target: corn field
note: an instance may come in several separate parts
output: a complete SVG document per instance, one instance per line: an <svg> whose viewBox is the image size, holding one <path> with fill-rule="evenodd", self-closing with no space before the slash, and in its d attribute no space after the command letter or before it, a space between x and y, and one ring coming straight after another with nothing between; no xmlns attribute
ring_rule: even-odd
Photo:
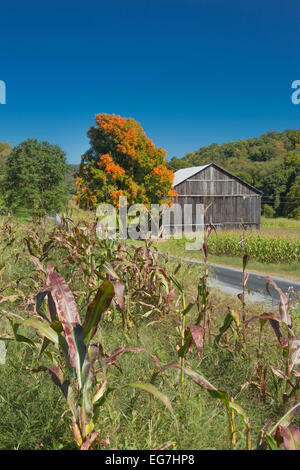
<svg viewBox="0 0 300 470"><path fill-rule="evenodd" d="M233 234L221 234L221 247L238 250L242 265L241 291L235 299L226 299L226 314L218 315L224 301L217 303L208 283L208 258L217 246L215 229L212 225L207 229L202 247L204 266L191 283L191 267L161 259L148 241L141 247L129 247L115 240L97 238L96 223L78 222L64 217L61 227L51 228L42 219L40 224L25 227L20 234L11 220L1 225L0 264L0 375L5 373L6 362L11 365L6 380L19 379L15 364L14 347L21 348L22 373L26 373L26 387L33 384L35 396L43 382L40 376L47 377L61 396L62 412L59 419L51 417L55 408L48 410L51 420L55 422L54 439L47 430L44 439L50 447L83 450L108 448L123 435L126 444L136 416L145 410L136 429L146 429L142 419L147 419L149 439L140 445L151 449L182 448L183 436L193 436L183 418L192 404L191 397L197 395L195 409L192 413L198 422L197 411L203 431L214 426L214 419L222 419L216 443L220 448L237 449L300 449L300 432L297 426L300 408L299 394L300 360L299 318L290 296L282 292L270 277L268 281L280 295L279 311L251 310L247 304L249 252L255 247L261 255L273 247L258 236L251 234L238 242ZM12 399L5 399L7 381L0 390L0 424L6 431L0 433L0 437L10 430L10 422L4 420ZM253 426L251 406L241 399L245 392L256 404L257 412L271 410L268 422ZM234 385L231 375L249 363L252 367ZM147 345L141 339L142 326L149 331L154 328ZM136 355L148 357L147 367L140 367ZM118 341L122 331L122 341L111 349L108 344L115 336ZM57 428L65 429L60 438L63 444L56 444ZM160 337L161 347L153 349L156 335ZM25 418L31 431L33 418L26 413ZM26 390L22 390L22 404L27 401ZM169 431L171 436L167 441L159 442ZM203 412L204 406L212 406L209 412ZM279 243L273 249L284 250ZM38 429L39 437L44 430Z"/></svg>
<svg viewBox="0 0 300 470"><path fill-rule="evenodd" d="M265 263L291 263L300 262L300 238L293 238L276 236L266 236L256 232L244 232L243 237L246 252L252 257L250 258ZM218 232L218 235L212 234L210 241L210 253L214 255L242 256L242 250L239 242L240 240L240 233L230 232Z"/></svg>

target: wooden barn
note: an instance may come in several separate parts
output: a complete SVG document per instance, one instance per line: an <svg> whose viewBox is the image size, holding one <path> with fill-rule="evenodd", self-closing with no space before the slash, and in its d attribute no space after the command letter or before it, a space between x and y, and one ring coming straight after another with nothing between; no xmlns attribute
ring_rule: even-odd
<svg viewBox="0 0 300 470"><path fill-rule="evenodd" d="M181 169L175 172L173 186L179 196L173 202L179 203L182 210L182 224L184 219L184 204L191 204L192 206L190 219L192 223L191 231L198 230L197 225L196 210L197 204L203 204L205 214L204 219L205 226L211 223L215 225L217 229L239 229L243 226L247 229L260 229L261 201L262 193L257 189L221 168L213 163L200 166ZM170 221L170 232L174 234L174 229L178 224L179 219L175 219L174 214L171 214Z"/></svg>

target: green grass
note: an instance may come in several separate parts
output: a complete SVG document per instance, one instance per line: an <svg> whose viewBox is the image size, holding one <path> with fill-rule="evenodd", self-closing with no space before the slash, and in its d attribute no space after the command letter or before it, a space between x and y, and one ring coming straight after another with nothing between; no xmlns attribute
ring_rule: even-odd
<svg viewBox="0 0 300 470"><path fill-rule="evenodd" d="M291 219L282 217L272 218L267 218L263 216L261 218L261 228L281 228L289 230L290 229L298 229L300 232L300 219Z"/></svg>
<svg viewBox="0 0 300 470"><path fill-rule="evenodd" d="M300 281L300 220L284 218L268 219L262 217L261 230L248 232L236 231L226 231L218 232L217 236L213 233L210 240L209 263L216 264L242 269L242 264L241 257L242 253L239 245L240 237L245 237L246 241L246 252L250 254L250 259L246 269L255 272L284 277L290 279ZM202 251L198 250L186 250L186 244L187 240L183 238L178 240L172 237L167 240L152 241L152 245L164 253L181 257L203 261ZM141 241L127 240L131 244L142 244ZM247 238L249 238L249 250L247 246Z"/></svg>
<svg viewBox="0 0 300 470"><path fill-rule="evenodd" d="M153 381L153 375L156 369L153 359L144 353L126 353L118 361L119 368L111 366L107 369L107 378L110 386L116 385L118 389L110 394L106 403L102 408L96 424L100 432L100 440L108 440L101 447L111 449L154 449L168 442L175 442L174 449L229 449L228 425L225 411L221 405L189 379L185 378L185 390L181 389L179 371L167 370L163 377L158 374ZM36 368L38 364L30 346L9 341L6 364L0 366L0 449L51 449L74 448L70 426L71 418L62 395L45 372L32 373L26 367ZM170 314L163 317L155 313L137 322L138 327L133 327L128 334L122 328L121 316L106 314L100 325L100 332L95 340L101 341L104 351L108 353L120 346L142 347L158 357L162 365L177 360L177 346L180 340L180 316L175 303ZM257 322L249 324L247 332L247 355L235 353L225 346L218 348L211 343L206 342L201 365L195 349L187 355L186 364L197 372L203 374L213 385L234 395L240 386L250 380L256 380L258 334L259 328ZM281 404L284 384L276 383L267 375L267 389L273 397L263 402L257 390L247 387L234 398L249 413L252 429L252 443L255 448L261 428L270 420L275 422L288 408ZM2 285L17 279L24 279L30 285L25 288L26 298L43 285L41 280L35 288L29 278L38 279L38 274L29 258L18 254L25 250L25 245L22 241L26 227L34 228L16 220L14 234L17 240L8 247L4 247L4 236L0 242L0 269L6 265L0 281ZM237 298L223 295L213 290L210 307L213 335L217 334L224 320L228 306L240 312L241 306ZM136 381L153 382L156 387L170 398L178 423L178 432L173 418L161 402L140 390L130 388L125 385ZM184 281L187 298L187 303L194 302L201 267L183 265L175 276ZM263 362L281 365L281 356L271 328L268 324L264 330L262 344ZM0 303L0 315L10 312L24 316L33 314L28 305L24 311L24 303L19 299L12 302ZM53 261L67 281L71 279L71 268L59 254L55 253ZM246 448L246 440L242 425L237 418L237 449ZM79 276L71 280L70 287L74 292L87 289L83 279ZM246 308L248 318L265 310L263 305L251 303ZM87 297L79 294L75 296L81 316L88 303ZM3 317L0 322L0 334L11 333L11 327ZM186 324L194 324L198 313L194 307L187 315ZM35 339L35 333L21 326L19 332ZM171 273L177 263L169 262L166 267ZM4 294L13 296L15 289L13 285ZM299 330L299 319L296 315L295 333ZM137 310L132 310L132 316L137 315ZM300 424L298 416L295 423Z"/></svg>
<svg viewBox="0 0 300 470"><path fill-rule="evenodd" d="M30 374L24 367L30 363L30 351L20 345L10 344L8 348L7 361L5 365L0 365L0 449L35 449L42 448L55 449L60 441L72 439L64 422L57 427L60 417L64 411L65 405L61 396L55 389L47 375L41 376Z"/></svg>
<svg viewBox="0 0 300 470"><path fill-rule="evenodd" d="M250 259L247 265L247 271L251 271L270 275L282 277L293 280L300 281L300 265L298 262L294 263L263 263L250 258ZM185 247L186 240L176 240L172 238L168 240L153 241L152 246L156 248L163 253L175 256L179 258L203 261L203 256L201 250L186 250ZM208 263L213 264L217 264L242 270L242 258L237 256L216 255L209 253ZM127 240L127 243L135 245L141 245L144 243L139 240Z"/></svg>
<svg viewBox="0 0 300 470"><path fill-rule="evenodd" d="M183 393L179 383L178 371L165 372L164 385L161 378L157 378L155 385L170 397L179 425L179 432L176 431L173 418L163 405L153 397L150 403L148 393L125 388L111 395L107 405L100 414L99 421L102 439L108 438L112 449L153 449L174 440L178 449L229 449L226 415L222 407L211 398L206 392L188 379ZM72 437L67 423L70 423L69 414L59 420L66 406L60 394L47 375L43 373L32 374L25 369L26 364L32 365L30 349L10 344L7 364L0 366L0 449L57 449L71 446ZM167 318L162 323L150 326L145 324L140 327L138 337L134 333L129 337L123 333L119 326L104 320L101 330L105 351L111 351L121 344L143 347L156 354L163 364L172 361L176 355L176 350L178 318ZM206 346L201 367L195 352L188 356L188 362L193 369L202 374L214 384L232 394L241 384L249 380L255 366L255 356L246 359L226 351L217 351L211 346ZM124 385L137 381L149 382L154 370L153 360L144 354L134 354L128 353L119 360L122 372L112 367L109 372L110 384ZM246 389L236 397L237 402L246 408L252 422L253 445L258 438L260 429L269 420L275 420L283 411L280 406L267 406L260 402L258 392ZM242 426L238 422L238 448L245 448L246 444ZM214 320L218 326L223 317L217 316ZM266 343L267 351L271 351L270 344Z"/></svg>
<svg viewBox="0 0 300 470"><path fill-rule="evenodd" d="M250 258L247 266L247 270L250 271L289 278L289 279L300 280L300 263L263 263ZM185 240L177 240L171 239L152 243L159 250L165 253L179 257L198 260L203 262L202 252L197 250L185 250L184 248ZM242 261L240 257L221 255L220 256L209 254L208 262L212 264L218 264L239 269L242 269Z"/></svg>
<svg viewBox="0 0 300 470"><path fill-rule="evenodd" d="M250 271L272 275L300 281L300 263L294 263L290 264L286 263L277 264L273 263L262 263L255 260L250 259L247 266L247 271ZM226 266L230 266L238 269L242 269L242 265L241 260L236 257L222 256L210 255L209 258L211 263L218 264Z"/></svg>

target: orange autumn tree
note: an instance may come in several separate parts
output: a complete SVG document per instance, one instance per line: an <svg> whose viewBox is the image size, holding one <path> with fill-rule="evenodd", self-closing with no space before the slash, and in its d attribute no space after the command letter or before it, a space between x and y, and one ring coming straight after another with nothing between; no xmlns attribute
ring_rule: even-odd
<svg viewBox="0 0 300 470"><path fill-rule="evenodd" d="M87 133L90 140L90 149L82 157L80 167L76 177L77 192L75 197L83 208L91 208L102 202L111 203L118 207L119 196L126 196L129 204L142 203L148 206L152 203L170 202L172 197L176 196L176 191L172 190L173 172L166 167L166 151L161 148L156 148L151 139L147 138L141 126L134 119L106 114L97 114L96 119L96 125L91 127Z"/></svg>

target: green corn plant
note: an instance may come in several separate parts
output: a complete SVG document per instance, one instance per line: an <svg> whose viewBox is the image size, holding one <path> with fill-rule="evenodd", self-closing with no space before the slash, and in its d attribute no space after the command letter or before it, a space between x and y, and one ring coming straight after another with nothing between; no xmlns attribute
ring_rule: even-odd
<svg viewBox="0 0 300 470"><path fill-rule="evenodd" d="M265 263L295 263L300 261L300 245L299 238L293 238L281 236L271 236L253 232L244 237L244 246L246 251L252 259ZM210 243L210 250L213 255L223 255L240 257L243 253L239 240L240 236L238 232L234 231L235 232L218 232L218 236L212 236Z"/></svg>
<svg viewBox="0 0 300 470"><path fill-rule="evenodd" d="M202 252L204 264L204 271L203 275L200 279L198 286L198 295L197 299L198 313L198 318L196 322L197 325L203 323L203 334L205 339L207 332L207 328L210 327L208 332L210 337L211 323L211 319L208 313L208 307L210 292L208 288L208 277L209 273L208 270L208 266L209 240L210 236L214 230L215 234L218 234L214 225L210 224L204 232L204 240L202 246Z"/></svg>
<svg viewBox="0 0 300 470"><path fill-rule="evenodd" d="M1 247L3 251L7 249L9 247L13 245L16 239L16 225L10 220L3 221L5 220L1 221L0 229L1 239Z"/></svg>
<svg viewBox="0 0 300 470"><path fill-rule="evenodd" d="M158 258L158 254L151 250L149 245L146 241L146 246L137 248L127 245L120 244L114 260L103 264L102 269L107 275L109 279L123 282L125 286L125 297L124 306L121 310L123 328L129 332L134 324L138 331L139 318L144 319L156 314L160 316L169 313L171 305L172 295L172 283L170 278L166 271L165 267L161 265ZM132 312L135 312L134 317Z"/></svg>
<svg viewBox="0 0 300 470"><path fill-rule="evenodd" d="M268 370L272 373L273 377L285 382L285 391L283 397L284 401L288 400L294 395L296 395L299 388L299 378L300 374L297 369L300 363L300 341L297 337L292 329L292 318L289 312L289 297L281 291L273 279L267 276L268 282L266 287L269 292L269 283L276 289L280 296L279 311L279 316L272 312L266 312L260 315L255 316L246 321L246 325L253 321L258 320L260 324L258 355L259 360L258 369L260 372L262 388L265 388L265 377ZM267 322L271 325L281 349L284 366L284 370L274 365L270 364L263 366L262 362L261 343L262 332L264 327Z"/></svg>
<svg viewBox="0 0 300 470"><path fill-rule="evenodd" d="M291 424L300 410L300 402L297 402L288 412L273 425L271 421L267 423L262 430L257 448L261 450L267 447L272 450L279 450L282 444L283 444L285 450L300 450L300 431L298 427Z"/></svg>
<svg viewBox="0 0 300 470"><path fill-rule="evenodd" d="M52 235L53 249L58 250L64 253L65 263L74 268L72 274L83 275L86 284L92 287L97 285L99 277L99 273L97 270L97 265L101 266L103 262L110 258L106 258L107 252L106 248L107 240L98 240L96 230L96 223L90 224L84 221L74 222L68 218L62 218L62 226L56 228Z"/></svg>
<svg viewBox="0 0 300 470"><path fill-rule="evenodd" d="M175 277L174 275L169 275L172 281L179 291L182 304L181 316L180 337L180 345L178 348L178 354L180 358L180 362L182 367L181 374L181 386L184 387L184 371L183 369L185 360L185 356L188 350L192 340L192 336L190 332L187 336L185 327L186 323L186 314L190 311L193 306L191 302L187 307L186 302L186 298L184 288L184 282L180 283Z"/></svg>
<svg viewBox="0 0 300 470"><path fill-rule="evenodd" d="M180 369L194 382L209 393L211 397L220 402L225 408L228 420L228 430L230 441L230 445L231 449L235 449L237 444L236 439L236 424L235 419L237 415L241 420L245 429L245 433L247 450L251 450L251 427L249 418L245 410L235 402L233 398L228 396L227 392L218 389L211 384L206 378L187 367L182 367L178 362L173 362L162 367L162 372L170 368Z"/></svg>
<svg viewBox="0 0 300 470"><path fill-rule="evenodd" d="M91 444L97 435L92 433L95 425L93 420L95 399L101 398L101 391L96 396L93 384L94 367L99 357L99 344L91 342L103 313L109 306L114 294L114 289L112 284L108 282L104 283L99 287L94 300L89 306L83 324L81 324L76 304L72 293L63 278L55 272L53 266L47 266L48 280L48 289L40 294L48 299L48 310L49 316L40 319L32 318L24 321L24 325L35 328L39 334L43 336L43 341L41 349L54 364L50 367L42 366L35 371L48 370L54 383L59 387L67 401L72 415L72 427L74 439L78 446ZM53 343L58 350L59 355L48 352L48 343ZM41 308L41 302L39 302L39 312Z"/></svg>
<svg viewBox="0 0 300 470"><path fill-rule="evenodd" d="M68 409L72 416L72 430L75 443L81 449L88 449L97 438L99 433L96 429L99 407L102 406L108 394L117 387L108 387L105 375L106 367L114 363L124 352L145 352L151 356L160 368L159 360L142 348L119 347L109 355L104 353L101 343L93 341L100 321L104 313L109 307L116 293L114 282L104 281L99 287L94 298L88 307L83 323L81 322L74 297L63 277L55 271L53 264L46 267L47 276L47 284L38 294L36 298L36 314L22 322L24 326L33 328L41 339L40 343L33 341L17 332L21 322L12 322L14 336L17 341L29 344L37 354L36 358L40 360L44 354L51 363L51 366L42 365L34 369L27 367L32 373L44 371L49 373L55 385L58 386L68 404ZM160 399L170 411L176 420L170 401L166 396L149 383L134 382L126 386L139 388ZM46 298L48 303L44 306Z"/></svg>
<svg viewBox="0 0 300 470"><path fill-rule="evenodd" d="M246 273L246 268L250 257L245 251L244 241L242 237L240 237L240 244L243 254L242 265L243 269L242 280L242 293L238 295L238 299L239 298L242 304L242 327L243 341L245 346L246 341L245 332L246 311L245 294L245 290L246 286L248 289L248 293L250 293L250 289L248 285L247 284L249 277L249 273Z"/></svg>
<svg viewBox="0 0 300 470"><path fill-rule="evenodd" d="M228 312L225 318L222 326L220 327L218 335L215 336L214 344L215 346L219 346L220 341L223 336L229 329L231 330L235 340L235 350L240 351L241 340L240 327L240 315L228 306Z"/></svg>
<svg viewBox="0 0 300 470"><path fill-rule="evenodd" d="M207 310L210 293L208 287L208 251L209 247L208 242L210 235L213 229L216 233L216 229L214 225L210 224L204 232L204 240L202 246L202 251L204 262L204 272L200 279L198 286L198 292L196 302L198 310L198 317L195 325L191 325L186 328L186 315L194 305L193 303L186 304L186 298L184 288L184 284L179 282L174 275L169 275L172 281L179 291L182 303L180 337L180 345L178 350L178 354L180 358L181 368L181 380L182 388L184 385L184 370L183 370L186 354L193 343L196 348L200 359L202 361L203 345L208 325L211 326L211 318L208 318Z"/></svg>
<svg viewBox="0 0 300 470"><path fill-rule="evenodd" d="M64 265L68 265L69 268L72 268L71 275L82 275L86 284L92 287L96 286L100 277L99 268L101 269L103 263L113 258L117 248L111 240L97 238L96 222L91 224L81 220L76 223L69 218L62 217L60 226L56 227L52 230L47 232L45 237L44 232L38 232L28 231L28 236L24 239L26 243L29 253L36 264L37 257L40 262L52 261L57 254L62 255Z"/></svg>
<svg viewBox="0 0 300 470"><path fill-rule="evenodd" d="M81 293L83 300L91 295L101 281L109 279L105 266L111 259L115 259L118 250L118 246L110 240L99 240L96 231L96 224L89 224L83 221L76 223L68 218L62 218L61 226L55 228L43 234L40 230L27 232L27 235L24 240L27 252L21 255L26 256L33 262L36 269L32 274L39 284L45 282L45 262L62 260L62 269L66 269L68 278L73 282L77 280L83 280L83 290Z"/></svg>
<svg viewBox="0 0 300 470"><path fill-rule="evenodd" d="M269 319L270 322L281 347L282 355L285 365L285 374L283 374L278 368L270 366L272 372L281 379L285 375L286 385L284 396L284 400L290 399L291 395L296 394L299 387L299 371L296 370L300 363L300 341L292 329L293 323L290 311L290 303L289 296L283 293L274 281L269 276L267 278L269 282L266 286L268 291L269 283L276 289L280 296L279 312L280 318L275 320ZM291 383L291 377L295 377L295 385ZM285 338L281 331L282 327L285 332Z"/></svg>
<svg viewBox="0 0 300 470"><path fill-rule="evenodd" d="M179 291L182 304L181 316L180 341L180 345L178 349L178 354L180 358L180 362L182 367L181 376L181 384L184 385L184 373L183 369L186 355L193 343L196 348L200 359L202 361L203 345L208 326L209 326L209 338L210 336L211 319L208 315L208 306L210 293L208 287L208 248L209 250L208 242L210 235L213 229L216 233L216 229L214 225L210 224L204 232L204 240L202 246L202 251L204 262L204 271L198 284L196 304L198 311L198 316L195 325L191 325L186 328L186 315L194 305L193 303L186 304L186 299L183 282L182 284L176 279L174 275L169 275L172 281Z"/></svg>

